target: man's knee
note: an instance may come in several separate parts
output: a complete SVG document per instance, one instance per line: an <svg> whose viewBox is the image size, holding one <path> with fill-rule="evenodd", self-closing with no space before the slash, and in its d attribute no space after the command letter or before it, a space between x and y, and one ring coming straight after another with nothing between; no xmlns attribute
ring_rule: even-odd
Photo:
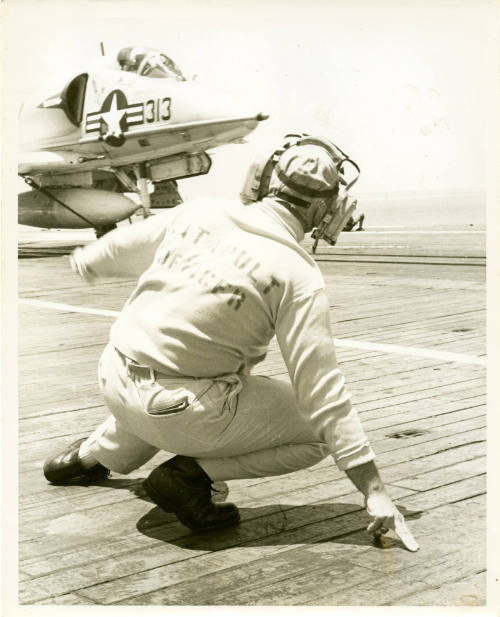
<svg viewBox="0 0 500 617"><path fill-rule="evenodd" d="M322 443L299 443L280 446L269 451L274 451L275 460L277 468L281 468L281 471L276 473L288 473L311 467L317 464L326 458L331 452L327 445Z"/></svg>

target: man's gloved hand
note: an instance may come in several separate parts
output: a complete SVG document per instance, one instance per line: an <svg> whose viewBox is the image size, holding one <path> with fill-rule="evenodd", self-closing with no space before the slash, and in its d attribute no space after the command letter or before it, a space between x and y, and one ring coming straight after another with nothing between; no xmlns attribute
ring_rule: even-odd
<svg viewBox="0 0 500 617"><path fill-rule="evenodd" d="M81 258L83 251L81 247L78 247L70 254L69 259L70 265L73 271L77 273L83 280L89 283L92 283L96 281L97 277L94 272L90 268L86 266L84 262Z"/></svg>
<svg viewBox="0 0 500 617"><path fill-rule="evenodd" d="M346 469L346 473L355 486L360 490L365 497L365 505L368 515L373 519L366 529L376 537L380 537L390 529L394 530L401 540L406 548L413 552L420 548L406 525L403 515L399 512L386 490L381 479L374 459L365 463Z"/></svg>
<svg viewBox="0 0 500 617"><path fill-rule="evenodd" d="M407 526L403 516L396 507L387 492L383 491L372 492L365 497L365 505L368 515L374 520L367 526L367 531L376 537L380 537L390 529L394 530L401 540L404 546L410 551L414 552L418 550L419 546Z"/></svg>

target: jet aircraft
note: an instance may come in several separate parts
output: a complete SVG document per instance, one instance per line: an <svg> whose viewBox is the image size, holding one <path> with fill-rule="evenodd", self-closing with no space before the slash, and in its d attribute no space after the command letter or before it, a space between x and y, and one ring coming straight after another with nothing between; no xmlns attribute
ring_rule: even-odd
<svg viewBox="0 0 500 617"><path fill-rule="evenodd" d="M138 204L123 193L138 193L145 217L150 213L150 208L169 207L182 201L177 190L177 179L209 173L211 160L207 151L220 145L240 141L269 116L262 114L238 114L233 107L220 100L214 92L206 91L193 79L187 79L177 65L164 53L145 47L127 47L119 51L105 66L77 74L56 94L31 107L24 104L20 115L21 143L18 173L32 189L18 196L18 220L21 224L51 228L94 228L98 237L139 209Z"/></svg>

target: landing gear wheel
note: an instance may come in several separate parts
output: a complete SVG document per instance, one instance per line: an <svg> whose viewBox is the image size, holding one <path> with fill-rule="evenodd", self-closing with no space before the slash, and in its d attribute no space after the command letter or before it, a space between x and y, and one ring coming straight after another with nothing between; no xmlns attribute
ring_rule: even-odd
<svg viewBox="0 0 500 617"><path fill-rule="evenodd" d="M94 228L96 238L99 238L111 231L117 227L116 224L110 224L112 225L108 225Z"/></svg>

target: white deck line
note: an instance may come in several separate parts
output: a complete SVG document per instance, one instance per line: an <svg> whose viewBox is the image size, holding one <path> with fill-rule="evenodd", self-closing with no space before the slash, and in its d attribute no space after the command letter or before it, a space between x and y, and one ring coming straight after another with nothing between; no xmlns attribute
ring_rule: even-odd
<svg viewBox="0 0 500 617"><path fill-rule="evenodd" d="M359 233L361 238L363 235L378 234L376 235L386 234L407 234L411 235L418 234L437 234L441 235L450 234L486 234L486 230L422 230L414 229L410 230L406 229L401 229L396 226L393 228L382 226L378 227L374 226L369 229L358 231L344 232L344 234L348 234ZM341 239L346 237L341 235Z"/></svg>
<svg viewBox="0 0 500 617"><path fill-rule="evenodd" d="M411 356L425 357L442 360L446 362L456 362L466 364L473 364L483 366L487 366L487 359L484 357L479 357L466 354L462 354L439 350L426 348L410 347L397 345L385 344L346 339L334 339L336 346L374 351Z"/></svg>
<svg viewBox="0 0 500 617"><path fill-rule="evenodd" d="M487 366L487 359L484 357L478 357L466 354L461 354L434 349L403 346L348 339L339 339L335 338L334 341L337 347L346 347L356 349L363 349L371 351L380 351L384 353L404 355L418 357L426 357L441 360L445 362L455 362L465 364L471 364L483 366ZM33 306L41 308L59 310L69 312L81 313L97 315L108 317L115 317L119 315L118 311L99 309L31 299L19 299L20 304Z"/></svg>
<svg viewBox="0 0 500 617"><path fill-rule="evenodd" d="M91 308L65 304L29 299L20 299L17 301L21 304L35 306L41 308L53 309L62 311L97 315L115 317L119 315L118 311Z"/></svg>

